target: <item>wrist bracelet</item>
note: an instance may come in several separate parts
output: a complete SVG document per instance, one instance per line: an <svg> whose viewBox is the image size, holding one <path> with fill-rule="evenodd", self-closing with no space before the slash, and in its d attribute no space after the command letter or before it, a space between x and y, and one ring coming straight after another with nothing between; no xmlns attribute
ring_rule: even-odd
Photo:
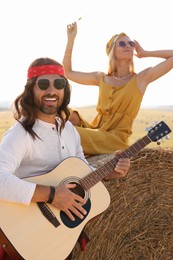
<svg viewBox="0 0 173 260"><path fill-rule="evenodd" d="M55 187L54 186L50 186L50 193L49 198L47 202L48 203L50 203L51 204L54 198L55 192Z"/></svg>

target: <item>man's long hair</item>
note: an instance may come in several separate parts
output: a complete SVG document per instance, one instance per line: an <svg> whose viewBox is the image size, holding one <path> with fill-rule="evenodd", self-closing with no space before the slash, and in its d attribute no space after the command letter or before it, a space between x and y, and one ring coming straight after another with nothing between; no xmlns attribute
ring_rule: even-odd
<svg viewBox="0 0 173 260"><path fill-rule="evenodd" d="M32 128L34 124L37 117L37 108L36 108L34 99L33 90L34 85L37 79L37 77L35 77L28 80L27 81L26 85L25 85L23 93L21 94L15 99L14 104L15 111L14 114L14 118L21 123L24 128L33 138L34 140L37 136L38 137ZM60 129L62 130L64 127L65 123L68 119L69 118L69 114L68 105L70 101L70 93L71 95L70 87L69 83L66 77L62 76L66 81L66 86L64 89L64 99L62 104L57 110L57 115L61 120L61 124ZM33 61L29 67L30 68L42 65L57 65L62 66L61 64L54 60L49 58L40 58Z"/></svg>

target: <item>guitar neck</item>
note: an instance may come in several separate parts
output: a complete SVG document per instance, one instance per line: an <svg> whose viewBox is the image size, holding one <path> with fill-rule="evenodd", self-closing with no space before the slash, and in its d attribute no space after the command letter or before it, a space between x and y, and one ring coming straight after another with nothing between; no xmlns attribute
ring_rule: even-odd
<svg viewBox="0 0 173 260"><path fill-rule="evenodd" d="M80 180L80 184L84 187L85 190L88 190L100 181L106 177L109 173L113 172L114 169L117 163L120 158L128 158L130 159L151 142L150 138L146 135L121 153L117 155L112 159L104 165L102 166L98 169L92 172Z"/></svg>

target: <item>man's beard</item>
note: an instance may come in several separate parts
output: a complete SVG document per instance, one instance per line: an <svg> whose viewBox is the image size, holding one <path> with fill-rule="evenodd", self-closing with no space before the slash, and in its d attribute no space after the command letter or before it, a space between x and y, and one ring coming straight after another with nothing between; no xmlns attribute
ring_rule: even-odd
<svg viewBox="0 0 173 260"><path fill-rule="evenodd" d="M49 115L57 114L57 112L61 106L62 104L62 102L60 102L59 98L56 97L57 99L58 104L55 106L49 106L45 104L44 105L44 101L41 101L41 102L37 100L35 100L35 105L38 110L43 113Z"/></svg>
<svg viewBox="0 0 173 260"><path fill-rule="evenodd" d="M41 105L37 106L38 110L43 113L48 115L57 114L57 112L59 108L57 107L49 107L43 105L43 104L39 104Z"/></svg>

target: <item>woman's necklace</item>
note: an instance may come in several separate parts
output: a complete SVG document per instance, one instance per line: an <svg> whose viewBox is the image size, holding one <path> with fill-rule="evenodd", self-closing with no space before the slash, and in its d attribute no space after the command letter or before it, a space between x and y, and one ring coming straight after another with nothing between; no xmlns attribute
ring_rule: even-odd
<svg viewBox="0 0 173 260"><path fill-rule="evenodd" d="M122 80L127 78L133 74L131 73L126 76L119 78L114 76L114 74L112 74L113 78L117 80Z"/></svg>

